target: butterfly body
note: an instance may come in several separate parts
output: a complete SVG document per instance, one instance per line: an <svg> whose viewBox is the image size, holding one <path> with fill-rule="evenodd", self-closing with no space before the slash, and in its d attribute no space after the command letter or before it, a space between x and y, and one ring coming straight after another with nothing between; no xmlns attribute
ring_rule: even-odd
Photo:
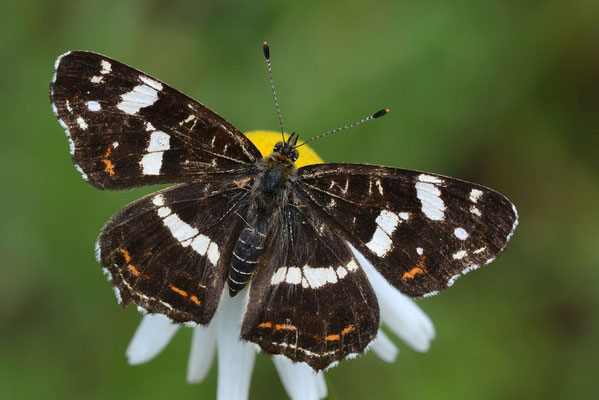
<svg viewBox="0 0 599 400"><path fill-rule="evenodd" d="M245 225L240 234L232 254L232 261L228 279L229 293L234 296L245 287L258 263L266 242L268 234L281 218L282 209L290 205L290 196L294 182L297 178L297 169L292 158L290 158L285 149L291 145L281 142L276 145L272 153L256 162L253 176L243 181L249 184L250 199L247 212L243 217Z"/></svg>
<svg viewBox="0 0 599 400"><path fill-rule="evenodd" d="M377 335L380 322L379 307L373 288L349 245L363 254L388 283L408 296L417 297L431 295L452 285L458 277L492 261L505 247L518 224L516 209L504 196L488 188L449 177L405 169L361 164L314 164L297 168L297 135L275 145L273 152L265 158L248 138L215 112L162 82L124 64L99 54L74 50L58 58L50 90L52 108L67 133L72 159L85 180L97 188L117 190L157 184L177 184L135 201L117 212L104 227L96 244L97 259L110 279L120 304L134 303L144 312L164 314L176 322L210 323L223 294L233 296L247 286L249 298L241 326L241 339L256 343L268 354L280 354L320 370L353 354L361 354ZM383 110L369 118L385 115Z"/></svg>

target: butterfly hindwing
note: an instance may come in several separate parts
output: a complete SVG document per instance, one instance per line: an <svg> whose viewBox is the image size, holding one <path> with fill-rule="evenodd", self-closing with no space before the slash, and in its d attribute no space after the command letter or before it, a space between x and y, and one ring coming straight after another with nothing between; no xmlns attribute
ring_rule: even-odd
<svg viewBox="0 0 599 400"><path fill-rule="evenodd" d="M348 241L362 253L386 279L405 294L416 297L430 295L451 285L457 277L492 261L503 249L517 225L517 215L515 207L502 195L488 188L448 177L397 168L356 164L318 164L300 168L301 185L300 189L309 200L311 207L320 212L321 217L343 232Z"/></svg>
<svg viewBox="0 0 599 400"><path fill-rule="evenodd" d="M97 53L76 51L64 54L56 60L54 78L50 89L52 106L69 137L73 161L88 182L96 187L108 189L123 189L150 184L184 182L206 174L219 174L236 173L261 157L259 152L251 142L233 126L208 108L169 86L131 67Z"/></svg>
<svg viewBox="0 0 599 400"><path fill-rule="evenodd" d="M124 307L131 301L148 312L166 314L172 321L207 324L215 312L227 275L233 246L242 221L237 212L243 212L247 191L236 189L225 189L218 183L205 183L183 184L156 192L128 205L118 212L105 226L98 240L97 247L99 261L110 276Z"/></svg>
<svg viewBox="0 0 599 400"><path fill-rule="evenodd" d="M317 370L324 369L332 363L343 359L349 355L362 353L379 331L379 312L377 300L365 274L358 264L347 244L326 223L322 222L306 207L290 206L284 208L279 222L271 233L266 252L262 257L251 282L248 306L242 326L242 338L256 343L269 354L282 354L297 362L305 362Z"/></svg>

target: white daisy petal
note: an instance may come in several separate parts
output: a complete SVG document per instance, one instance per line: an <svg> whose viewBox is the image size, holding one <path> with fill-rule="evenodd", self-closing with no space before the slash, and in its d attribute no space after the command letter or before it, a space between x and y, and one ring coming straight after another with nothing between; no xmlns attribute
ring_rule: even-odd
<svg viewBox="0 0 599 400"><path fill-rule="evenodd" d="M224 293L219 305L219 309L215 317L219 335L217 344L218 350L218 373L217 400L241 400L248 399L251 376L256 354L255 346L239 340L241 319L244 309L243 304L248 291L244 290L234 298L230 298L228 293Z"/></svg>
<svg viewBox="0 0 599 400"><path fill-rule="evenodd" d="M383 331L379 329L378 335L373 342L370 348L374 351L376 355L384 361L390 363L394 362L399 352L398 348L395 345L387 335Z"/></svg>
<svg viewBox="0 0 599 400"><path fill-rule="evenodd" d="M134 365L144 363L152 359L162 351L170 341L180 326L172 323L167 317L159 314L146 314L143 318L134 335L126 351L126 355L128 359L129 364Z"/></svg>
<svg viewBox="0 0 599 400"><path fill-rule="evenodd" d="M217 331L215 322L206 327L198 326L193 329L192 345L188 362L187 377L187 383L201 383L210 370L216 350L216 336Z"/></svg>
<svg viewBox="0 0 599 400"><path fill-rule="evenodd" d="M317 372L317 386L319 398L322 399L326 398L328 393L327 388L326 381L325 383L324 375L322 371Z"/></svg>
<svg viewBox="0 0 599 400"><path fill-rule="evenodd" d="M382 322L398 336L414 349L418 351L424 352L428 350L431 342L435 335L434 327L430 319L416 304L413 300L403 294L384 279L380 273L354 248L350 245L354 254L362 266L367 275L370 282L374 289L379 301Z"/></svg>
<svg viewBox="0 0 599 400"><path fill-rule="evenodd" d="M272 359L288 396L294 400L317 400L326 396L326 384L325 387L325 396L320 396L322 390L317 373L305 363L295 363L283 356L279 355L275 355Z"/></svg>

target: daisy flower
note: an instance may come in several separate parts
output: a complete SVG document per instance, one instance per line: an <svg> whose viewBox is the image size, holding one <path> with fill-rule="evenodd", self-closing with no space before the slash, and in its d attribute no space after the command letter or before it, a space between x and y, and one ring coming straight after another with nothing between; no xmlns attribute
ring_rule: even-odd
<svg viewBox="0 0 599 400"><path fill-rule="evenodd" d="M218 357L218 374L217 399L222 400L248 399L251 377L258 346L252 343L239 341L240 327L247 301L247 287L236 297L231 299L225 290L217 311L209 326L194 326L186 379L190 383L200 383L209 373L216 353ZM421 352L427 351L435 333L432 322L413 300L404 295L388 283L363 256L352 247L354 253L366 273L378 299L382 323L392 332L414 349ZM129 345L126 352L129 363L133 365L144 363L154 358L165 348L181 325L171 323L166 316L155 314L149 314L144 316ZM288 396L293 399L322 399L328 394L323 372L315 373L306 363L294 363L284 356L276 355L272 359ZM382 360L390 363L396 359L399 350L380 328L378 334L369 347ZM246 134L263 154L268 154L280 139L280 133L268 131L253 131ZM298 168L304 165L324 162L309 146L301 146L299 150Z"/></svg>

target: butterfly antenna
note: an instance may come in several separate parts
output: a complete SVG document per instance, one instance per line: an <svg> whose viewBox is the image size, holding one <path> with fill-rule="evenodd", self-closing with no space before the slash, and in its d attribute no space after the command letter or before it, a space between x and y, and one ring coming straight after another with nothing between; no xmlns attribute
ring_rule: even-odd
<svg viewBox="0 0 599 400"><path fill-rule="evenodd" d="M387 114L391 110L387 109L382 109L371 115L363 119L352 124L341 127L324 133L312 138L301 144L294 147L296 148L315 140L335 133L344 130L357 126L367 121L381 117Z"/></svg>
<svg viewBox="0 0 599 400"><path fill-rule="evenodd" d="M264 55L266 59L268 69L270 84L273 94L276 109L280 125L281 133L283 138L283 142L285 142L283 125L282 118L275 89L272 75L272 71L270 59L270 52L269 47L266 41L263 44L263 49Z"/></svg>

